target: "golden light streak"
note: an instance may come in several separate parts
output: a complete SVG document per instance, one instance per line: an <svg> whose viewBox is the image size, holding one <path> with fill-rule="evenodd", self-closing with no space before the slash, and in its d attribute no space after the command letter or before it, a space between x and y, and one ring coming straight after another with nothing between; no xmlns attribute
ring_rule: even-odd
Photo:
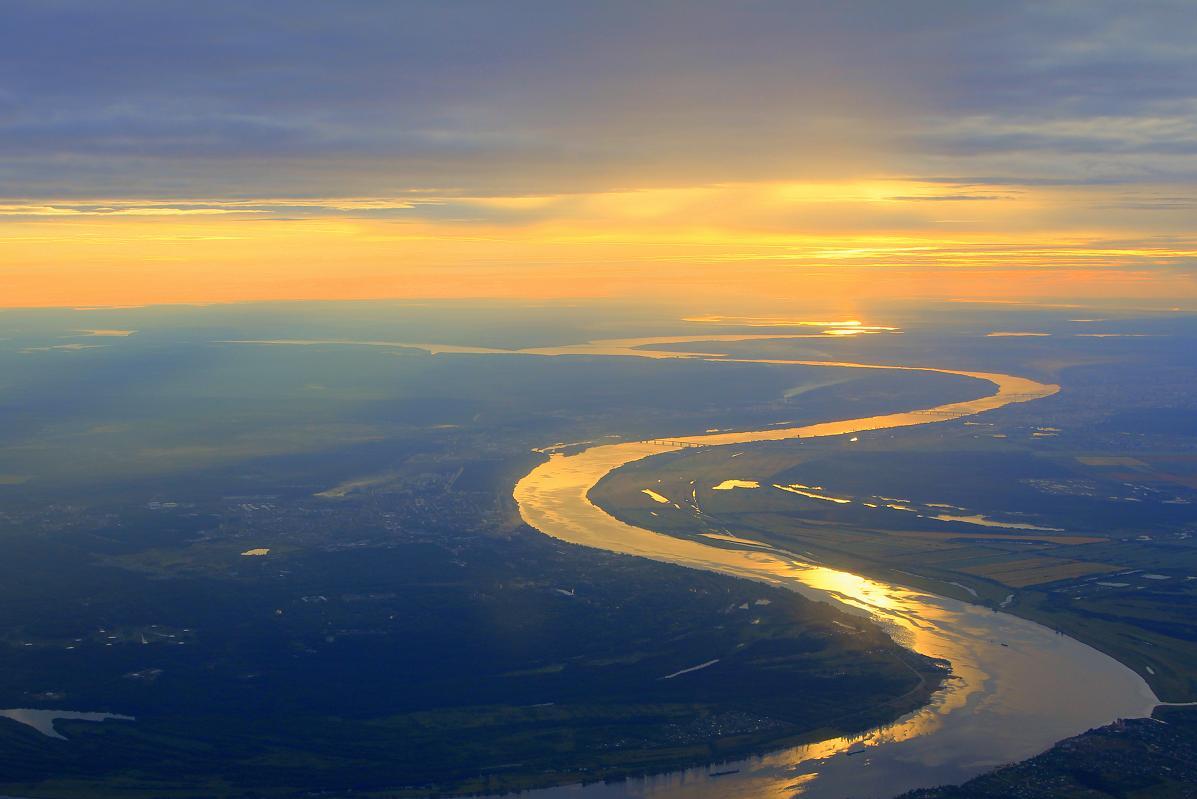
<svg viewBox="0 0 1197 799"><path fill-rule="evenodd" d="M1197 299L1192 263L1197 259L1197 239L1178 214L1121 214L1098 220L1089 194L1081 205L1077 189L995 190L973 195L957 187L894 180L844 182L735 184L567 195L473 197L418 191L391 198L101 199L0 203L0 306L93 305L300 299L433 298L558 298L671 296L677 298L828 295L868 298L948 298L1018 300L1049 298L1167 297ZM943 219L945 206L967 206L966 218Z"/></svg>

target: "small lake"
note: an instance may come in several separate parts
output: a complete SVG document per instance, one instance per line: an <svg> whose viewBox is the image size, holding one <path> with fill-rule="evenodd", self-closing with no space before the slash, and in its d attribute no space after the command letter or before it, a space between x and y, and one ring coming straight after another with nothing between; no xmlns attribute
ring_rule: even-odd
<svg viewBox="0 0 1197 799"><path fill-rule="evenodd" d="M103 712L87 712L63 710L19 708L0 709L0 717L10 719L31 727L48 737L65 740L67 737L58 732L54 723L59 720L78 720L98 722L110 719L134 721L134 717L130 716Z"/></svg>

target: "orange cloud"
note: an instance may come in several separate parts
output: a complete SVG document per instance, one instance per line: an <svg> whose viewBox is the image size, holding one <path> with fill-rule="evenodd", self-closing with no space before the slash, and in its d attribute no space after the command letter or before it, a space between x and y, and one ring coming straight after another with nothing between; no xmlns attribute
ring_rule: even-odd
<svg viewBox="0 0 1197 799"><path fill-rule="evenodd" d="M1169 209L1144 221L1139 211L1098 212L1096 196L1079 201L1076 189L992 190L972 196L957 187L893 180L804 183L753 183L586 194L497 197L333 198L323 200L79 201L0 205L0 304L8 306L98 305L303 299L660 297L677 299L731 297L747 300L838 293L864 298L928 298L1029 299L1049 297L1197 297L1193 273L1197 244Z"/></svg>

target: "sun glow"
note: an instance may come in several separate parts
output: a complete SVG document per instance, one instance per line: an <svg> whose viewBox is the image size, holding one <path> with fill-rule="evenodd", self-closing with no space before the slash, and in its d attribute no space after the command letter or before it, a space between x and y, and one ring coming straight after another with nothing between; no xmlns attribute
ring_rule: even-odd
<svg viewBox="0 0 1197 799"><path fill-rule="evenodd" d="M1134 229L1097 228L1091 220L1054 217L1030 223L1030 211L1068 203L1071 196L1057 189L986 195L968 205L968 218L945 218L938 197L958 197L959 188L890 180L864 183L749 183L563 195L471 197L425 193L397 198L330 198L323 200L77 200L0 206L0 303L7 305L98 305L298 299L517 297L530 299L644 296L663 293L675 298L837 295L864 298L1026 299L1061 295L1197 297L1197 281L1179 265L1197 257L1197 242L1183 237L1146 237ZM829 322L833 335L850 335L865 327Z"/></svg>

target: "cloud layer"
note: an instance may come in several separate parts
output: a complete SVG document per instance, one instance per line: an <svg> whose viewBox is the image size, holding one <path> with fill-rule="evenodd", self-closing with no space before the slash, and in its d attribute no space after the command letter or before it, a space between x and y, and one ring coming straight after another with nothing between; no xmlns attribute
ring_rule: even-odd
<svg viewBox="0 0 1197 799"><path fill-rule="evenodd" d="M1197 10L1191 2L1105 3L663 2L400 2L113 2L8 2L0 38L0 138L6 196L160 196L180 197L392 194L412 188L502 193L588 190L727 180L823 178L846 171L999 175L1008 180L1191 182L1197 173L1197 49L1191 45Z"/></svg>
<svg viewBox="0 0 1197 799"><path fill-rule="evenodd" d="M341 242L350 258L450 263L463 236L530 241L555 253L565 241L634 243L700 264L784 260L792 267L847 260L881 266L1030 265L1033 256L1062 269L1081 262L1184 273L1193 266L1190 217L1197 198L1197 5L1191 2L838 2L610 0L601 3L420 1L108 2L11 0L0 28L0 241L30 283L47 262L94 257L89 242L123 241L122 258L158 237L274 243L284 226L309 223L293 246L334 229L310 227L326 220L360 222ZM438 257L435 247L373 246L384 240L452 241ZM656 256L626 252L623 263L650 263ZM523 257L513 245L499 248L515 263ZM61 251L40 261L35 244Z"/></svg>

